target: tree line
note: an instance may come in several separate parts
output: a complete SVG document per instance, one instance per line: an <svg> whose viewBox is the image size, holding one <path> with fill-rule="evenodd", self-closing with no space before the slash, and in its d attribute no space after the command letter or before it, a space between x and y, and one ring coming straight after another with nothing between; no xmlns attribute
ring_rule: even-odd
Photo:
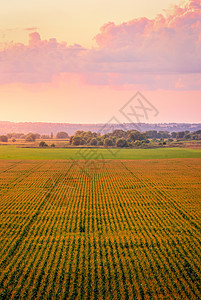
<svg viewBox="0 0 201 300"><path fill-rule="evenodd" d="M6 135L0 135L0 142L8 142L8 139L11 139L13 143L18 139L23 139L27 142L34 142L41 139L40 146L44 147L48 145L42 140L53 139L67 139L70 145L75 146L87 146L122 147L147 146L151 142L157 142L161 145L165 145L167 141L170 142L177 140L201 140L201 130L193 132L187 131L173 132L171 133L167 131L159 131L153 130L142 132L135 130L124 131L122 130L115 130L111 133L102 134L94 132L78 130L73 136L69 136L67 132L58 132L54 138L53 133L49 135L41 135L38 133L30 133L26 134L18 133L9 133ZM54 147L54 143L50 146Z"/></svg>
<svg viewBox="0 0 201 300"><path fill-rule="evenodd" d="M42 140L51 139L55 139L53 138L60 139L68 139L69 137L68 133L64 132L58 132L54 138L53 133L49 134L51 135L42 135L38 133L33 133L31 132L27 134L21 133L9 133L6 135L1 135L0 137L0 141L3 142L8 142L9 138L10 139L14 142L18 139L23 139L27 142L34 142L39 139L44 139Z"/></svg>

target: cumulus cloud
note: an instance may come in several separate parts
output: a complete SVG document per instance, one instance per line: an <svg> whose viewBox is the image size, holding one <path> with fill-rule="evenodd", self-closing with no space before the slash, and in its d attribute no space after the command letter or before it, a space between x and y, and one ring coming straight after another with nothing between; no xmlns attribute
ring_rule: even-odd
<svg viewBox="0 0 201 300"><path fill-rule="evenodd" d="M129 73L132 70L136 72L141 72L164 73L170 72L175 73L201 73L201 1L198 0L188 1L183 7L174 6L170 11L166 11L166 16L158 15L155 19L151 20L146 18L136 19L129 22L116 25L113 23L109 23L103 26L100 33L96 36L96 40L100 48L96 52L96 56L99 61L112 63L112 67L116 68L115 62L118 63L120 71L128 70Z"/></svg>
<svg viewBox="0 0 201 300"><path fill-rule="evenodd" d="M53 76L58 74L62 72L75 72L76 67L74 66L78 63L79 57L85 49L77 44L71 46L67 46L66 43L58 43L56 39L42 40L38 32L34 32L29 34L29 44L25 45L20 43L15 44L11 43L7 48L0 52L0 83L19 82L31 83L42 82L47 82L51 81Z"/></svg>
<svg viewBox="0 0 201 300"><path fill-rule="evenodd" d="M97 47L90 49L85 49L78 44L71 46L67 46L66 43L59 43L56 39L42 40L38 32L34 32L29 35L30 39L28 45L18 44L12 44L6 49L0 52L0 83L17 81L28 82L38 82L51 81L53 76L63 72L74 73L81 74L87 83L92 84L100 84L104 85L111 84L120 86L127 85L134 85L138 84L151 89L163 88L170 89L200 89L201 85L201 0L184 1L180 6L173 6L168 10L165 11L165 15L160 14L156 18L152 19L142 18L133 20L117 25L111 22L103 26L95 38L97 43Z"/></svg>

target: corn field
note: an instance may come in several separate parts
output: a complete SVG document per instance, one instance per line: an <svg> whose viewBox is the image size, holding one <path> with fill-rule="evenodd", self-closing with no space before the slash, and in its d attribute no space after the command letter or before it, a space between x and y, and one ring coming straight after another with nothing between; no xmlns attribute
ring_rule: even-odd
<svg viewBox="0 0 201 300"><path fill-rule="evenodd" d="M69 161L0 161L0 299L139 299L201 299L201 159L169 159L171 160L123 161L95 161L93 166L82 161L76 163Z"/></svg>

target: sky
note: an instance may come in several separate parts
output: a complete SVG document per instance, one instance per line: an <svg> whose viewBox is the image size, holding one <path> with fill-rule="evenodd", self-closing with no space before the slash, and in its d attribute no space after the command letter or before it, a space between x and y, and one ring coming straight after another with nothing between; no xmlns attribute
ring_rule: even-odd
<svg viewBox="0 0 201 300"><path fill-rule="evenodd" d="M14 0L1 4L0 17L0 121L29 122L106 123L114 116L118 122L147 122L154 123L183 122L196 123L201 122L200 114L201 108L201 0L176 1L166 0L161 1L103 0L77 0L73 1L63 0L38 0L32 1ZM133 97L139 91L138 97Z"/></svg>

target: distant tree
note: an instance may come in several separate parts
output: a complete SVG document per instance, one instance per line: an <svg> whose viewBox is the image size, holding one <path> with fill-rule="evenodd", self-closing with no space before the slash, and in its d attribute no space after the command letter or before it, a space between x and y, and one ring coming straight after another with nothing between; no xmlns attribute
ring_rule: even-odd
<svg viewBox="0 0 201 300"><path fill-rule="evenodd" d="M192 137L193 140L200 140L201 138L201 134L193 134Z"/></svg>
<svg viewBox="0 0 201 300"><path fill-rule="evenodd" d="M77 136L82 136L86 133L85 132L81 130L77 130L74 135Z"/></svg>
<svg viewBox="0 0 201 300"><path fill-rule="evenodd" d="M90 137L94 137L94 133L90 132L92 131L89 131L85 132L84 136Z"/></svg>
<svg viewBox="0 0 201 300"><path fill-rule="evenodd" d="M104 134L102 137L105 141L105 139L110 137L110 134L108 133Z"/></svg>
<svg viewBox="0 0 201 300"><path fill-rule="evenodd" d="M57 139L67 139L69 137L68 134L69 133L63 132L58 132L56 136Z"/></svg>
<svg viewBox="0 0 201 300"><path fill-rule="evenodd" d="M0 137L0 141L3 142L8 142L8 137L5 135L1 135Z"/></svg>
<svg viewBox="0 0 201 300"><path fill-rule="evenodd" d="M179 139L183 139L185 135L185 132L183 131L179 132L178 131L176 138Z"/></svg>
<svg viewBox="0 0 201 300"><path fill-rule="evenodd" d="M49 135L41 135L41 139L49 139L50 138Z"/></svg>
<svg viewBox="0 0 201 300"><path fill-rule="evenodd" d="M116 142L118 138L114 136L111 137L113 145L116 145Z"/></svg>
<svg viewBox="0 0 201 300"><path fill-rule="evenodd" d="M142 133L136 130L132 130L128 132L128 138L130 141L134 141L138 140L140 141L146 139L147 137L145 133Z"/></svg>
<svg viewBox="0 0 201 300"><path fill-rule="evenodd" d="M32 133L30 133L26 136L25 141L28 142L35 142L36 139L36 135Z"/></svg>
<svg viewBox="0 0 201 300"><path fill-rule="evenodd" d="M112 139L108 138L107 137L104 141L104 146L106 147L113 146L113 142Z"/></svg>
<svg viewBox="0 0 201 300"><path fill-rule="evenodd" d="M116 137L117 138L122 138L126 137L127 133L125 131L121 130L117 130L119 129L115 130L114 130L112 134L112 136Z"/></svg>
<svg viewBox="0 0 201 300"><path fill-rule="evenodd" d="M78 146L82 144L82 137L78 136L74 136L72 139L72 144L76 146Z"/></svg>
<svg viewBox="0 0 201 300"><path fill-rule="evenodd" d="M117 140L116 145L118 147L122 147L120 148L127 147L129 146L127 140L123 138L121 138Z"/></svg>
<svg viewBox="0 0 201 300"><path fill-rule="evenodd" d="M92 138L90 136L86 141L86 142L89 146L91 143Z"/></svg>
<svg viewBox="0 0 201 300"><path fill-rule="evenodd" d="M51 147L54 148L55 146L54 142L52 145L51 143Z"/></svg>
<svg viewBox="0 0 201 300"><path fill-rule="evenodd" d="M158 133L158 137L161 138L168 138L170 136L168 131L159 131Z"/></svg>
<svg viewBox="0 0 201 300"><path fill-rule="evenodd" d="M146 131L145 133L148 138L157 138L158 136L158 132L155 130L149 130L151 131Z"/></svg>
<svg viewBox="0 0 201 300"><path fill-rule="evenodd" d="M177 137L177 133L176 132L172 132L171 134L172 138L176 138Z"/></svg>
<svg viewBox="0 0 201 300"><path fill-rule="evenodd" d="M20 133L8 133L7 136L9 139L13 138L17 139L16 138L18 139L21 138L22 134L24 137L24 134Z"/></svg>
<svg viewBox="0 0 201 300"><path fill-rule="evenodd" d="M134 144L134 146L141 147L142 145L142 141L136 141Z"/></svg>
<svg viewBox="0 0 201 300"><path fill-rule="evenodd" d="M97 139L95 138L93 138L90 143L92 146L97 146Z"/></svg>
<svg viewBox="0 0 201 300"><path fill-rule="evenodd" d="M53 132L51 132L51 139L53 139L54 135L53 137Z"/></svg>
<svg viewBox="0 0 201 300"><path fill-rule="evenodd" d="M83 132L80 136L86 140L88 145L89 144L90 144L92 139L97 137L97 133L94 132L93 134L91 131L86 131L88 132Z"/></svg>
<svg viewBox="0 0 201 300"><path fill-rule="evenodd" d="M81 138L81 144L79 145L86 145L87 143L85 138Z"/></svg>
<svg viewBox="0 0 201 300"><path fill-rule="evenodd" d="M155 142L153 143L157 142L157 138L153 138L152 141L153 142Z"/></svg>
<svg viewBox="0 0 201 300"><path fill-rule="evenodd" d="M39 147L47 147L49 146L45 143L47 142L42 141L39 143Z"/></svg>
<svg viewBox="0 0 201 300"><path fill-rule="evenodd" d="M92 133L95 138L96 138L101 134L94 132Z"/></svg>
<svg viewBox="0 0 201 300"><path fill-rule="evenodd" d="M71 136L70 137L69 142L71 146L72 142L72 141L74 137L73 135Z"/></svg>
<svg viewBox="0 0 201 300"><path fill-rule="evenodd" d="M17 141L16 140L14 137L12 140L13 143Z"/></svg>
<svg viewBox="0 0 201 300"><path fill-rule="evenodd" d="M101 140L100 139L97 143L98 146L103 146L103 141Z"/></svg>

